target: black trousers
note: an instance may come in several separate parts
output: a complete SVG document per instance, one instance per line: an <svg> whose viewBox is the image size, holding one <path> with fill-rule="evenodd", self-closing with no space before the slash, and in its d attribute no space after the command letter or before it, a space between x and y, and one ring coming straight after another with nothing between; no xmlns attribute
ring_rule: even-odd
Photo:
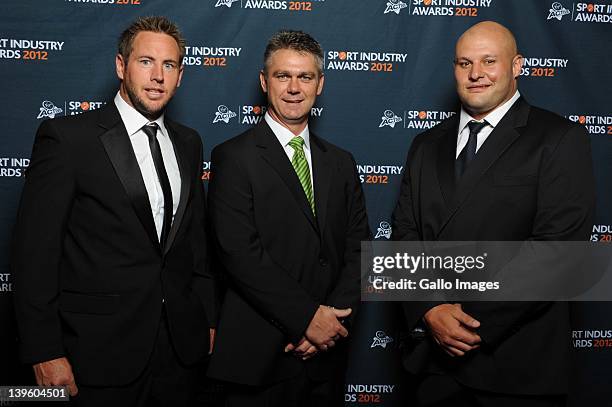
<svg viewBox="0 0 612 407"><path fill-rule="evenodd" d="M71 399L71 405L81 407L107 407L111 406L116 407L166 406L171 407L198 405L197 396L199 386L203 386L204 374L204 366L185 366L177 358L170 339L165 311L163 312L154 349L145 369L135 381L125 386L109 387L86 386L77 384L79 391L76 397Z"/></svg>
<svg viewBox="0 0 612 407"><path fill-rule="evenodd" d="M525 395L503 394L488 392L467 387L462 385L448 375L429 374L419 378L416 388L414 404L418 407L535 407L566 407L566 396L558 395L549 395L543 396Z"/></svg>
<svg viewBox="0 0 612 407"><path fill-rule="evenodd" d="M344 377L339 377L328 380L320 381L309 378L305 368L301 374L295 377L270 386L253 387L251 386L231 384L227 385L226 407L340 407L344 406Z"/></svg>

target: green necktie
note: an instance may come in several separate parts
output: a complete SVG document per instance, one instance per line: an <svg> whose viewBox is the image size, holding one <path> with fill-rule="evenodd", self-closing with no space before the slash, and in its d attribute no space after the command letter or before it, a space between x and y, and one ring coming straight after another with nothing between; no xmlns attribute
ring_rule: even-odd
<svg viewBox="0 0 612 407"><path fill-rule="evenodd" d="M312 210L315 215L315 206L311 181L310 176L310 169L303 150L304 138L297 136L289 141L288 145L293 148L294 154L291 163L294 168L305 193Z"/></svg>

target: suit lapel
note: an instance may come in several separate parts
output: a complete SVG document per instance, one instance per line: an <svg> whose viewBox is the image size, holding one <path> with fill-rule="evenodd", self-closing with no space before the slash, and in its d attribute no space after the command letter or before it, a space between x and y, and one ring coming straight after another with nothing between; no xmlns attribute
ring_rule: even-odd
<svg viewBox="0 0 612 407"><path fill-rule="evenodd" d="M172 121L166 119L165 124L172 142L179 169L181 181L181 189L179 203L172 224L164 250L165 255L172 245L183 218L190 192L190 185L191 177L189 169L189 162L188 158L190 153L183 136L177 131Z"/></svg>
<svg viewBox="0 0 612 407"><path fill-rule="evenodd" d="M310 142L313 171L313 180L316 215L320 233L323 234L327 211L327 202L329 194L329 189L331 181L331 164L329 156L325 147L315 135L311 132L310 137Z"/></svg>
<svg viewBox="0 0 612 407"><path fill-rule="evenodd" d="M110 103L107 107L100 110L100 121L99 125L104 131L99 137L136 213L152 243L159 249L159 242L156 230L148 196L142 175L127 132L114 103Z"/></svg>
<svg viewBox="0 0 612 407"><path fill-rule="evenodd" d="M446 220L442 225L440 230L438 236L477 185L481 179L489 169L499 158L518 138L522 134L516 129L525 125L528 118L530 107L521 97L510 109L498 124L479 150L475 158L466 170L461 178L455 186L455 193L451 203L451 207Z"/></svg>
<svg viewBox="0 0 612 407"><path fill-rule="evenodd" d="M283 148L270 128L263 119L262 122L254 129L255 133L257 147L259 147L261 156L279 175L296 201L296 202L315 230L318 229L313 213L300 182ZM315 196L318 195L315 188Z"/></svg>

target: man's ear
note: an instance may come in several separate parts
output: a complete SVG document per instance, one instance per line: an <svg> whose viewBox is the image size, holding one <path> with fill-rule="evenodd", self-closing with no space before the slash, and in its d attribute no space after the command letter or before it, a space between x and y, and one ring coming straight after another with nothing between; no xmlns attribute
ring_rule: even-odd
<svg viewBox="0 0 612 407"><path fill-rule="evenodd" d="M265 74L263 70L261 70L259 74L261 88L264 93L267 93L267 84Z"/></svg>
<svg viewBox="0 0 612 407"><path fill-rule="evenodd" d="M512 63L513 75L515 79L519 77L521 73L524 58L521 54L517 54L513 59Z"/></svg>
<svg viewBox="0 0 612 407"><path fill-rule="evenodd" d="M124 79L125 67L125 66L122 54L117 54L116 57L115 61L116 65L116 72L119 79L122 80Z"/></svg>
<svg viewBox="0 0 612 407"><path fill-rule="evenodd" d="M322 73L321 72L317 89L317 96L319 96L322 92L324 84L325 75Z"/></svg>
<svg viewBox="0 0 612 407"><path fill-rule="evenodd" d="M177 88L180 87L181 81L183 75L184 69L184 65L180 65L177 86L176 86Z"/></svg>

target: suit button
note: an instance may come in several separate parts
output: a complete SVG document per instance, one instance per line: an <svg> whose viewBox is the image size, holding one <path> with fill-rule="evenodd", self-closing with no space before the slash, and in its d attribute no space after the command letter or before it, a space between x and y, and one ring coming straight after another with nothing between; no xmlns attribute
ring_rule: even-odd
<svg viewBox="0 0 612 407"><path fill-rule="evenodd" d="M320 265L324 267L326 267L328 264L327 260L324 258L320 258L319 261Z"/></svg>

